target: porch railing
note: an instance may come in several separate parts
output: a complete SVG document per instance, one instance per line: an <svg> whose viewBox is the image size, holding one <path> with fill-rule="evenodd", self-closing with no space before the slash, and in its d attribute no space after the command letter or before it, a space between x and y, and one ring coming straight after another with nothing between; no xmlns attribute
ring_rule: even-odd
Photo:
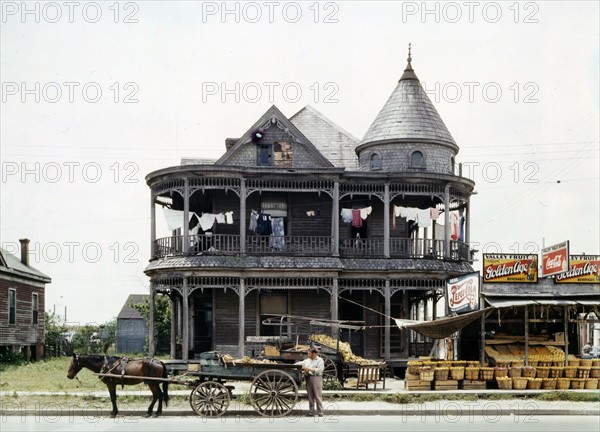
<svg viewBox="0 0 600 432"><path fill-rule="evenodd" d="M319 256L331 256L333 249L332 237L326 236L259 236L251 235L246 238L246 255ZM189 235L190 244L184 253L184 236L173 236L155 239L152 254L153 258L169 256L206 254L225 255L239 255L241 251L240 235L216 234L209 235ZM407 258L461 261L468 261L470 257L469 244L457 241L450 241L449 256L445 254L444 240L401 238L390 238L390 258ZM383 238L341 239L339 243L339 252L341 257L373 258L384 257L385 247L385 242Z"/></svg>

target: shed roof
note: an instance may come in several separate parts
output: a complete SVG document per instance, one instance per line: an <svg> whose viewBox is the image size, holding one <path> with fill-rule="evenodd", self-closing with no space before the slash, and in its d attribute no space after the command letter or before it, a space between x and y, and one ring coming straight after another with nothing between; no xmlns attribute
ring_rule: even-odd
<svg viewBox="0 0 600 432"><path fill-rule="evenodd" d="M150 296L146 294L130 294L118 315L116 319L143 319L142 315L134 308L130 306L133 304L141 304L145 303L147 298Z"/></svg>

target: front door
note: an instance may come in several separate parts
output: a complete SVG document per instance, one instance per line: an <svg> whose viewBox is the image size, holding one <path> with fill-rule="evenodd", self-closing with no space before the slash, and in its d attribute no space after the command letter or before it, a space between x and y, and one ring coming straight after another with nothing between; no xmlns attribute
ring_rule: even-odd
<svg viewBox="0 0 600 432"><path fill-rule="evenodd" d="M203 352L211 351L213 346L212 335L212 323L213 319L212 302L212 294L205 294L194 298L194 351L196 355Z"/></svg>

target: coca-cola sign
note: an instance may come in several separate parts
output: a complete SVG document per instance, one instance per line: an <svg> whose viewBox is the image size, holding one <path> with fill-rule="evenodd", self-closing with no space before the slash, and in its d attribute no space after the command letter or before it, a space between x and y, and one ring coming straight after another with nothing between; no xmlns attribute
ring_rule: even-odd
<svg viewBox="0 0 600 432"><path fill-rule="evenodd" d="M450 313L464 313L474 311L479 309L479 273L476 272L454 278L447 280L447 300L448 308Z"/></svg>
<svg viewBox="0 0 600 432"><path fill-rule="evenodd" d="M567 241L542 249L542 260L541 276L545 277L559 274L569 270L569 242Z"/></svg>
<svg viewBox="0 0 600 432"><path fill-rule="evenodd" d="M569 261L570 266L568 270L555 276L555 283L593 283L600 284L600 256L596 255L592 256L588 255L571 255Z"/></svg>
<svg viewBox="0 0 600 432"><path fill-rule="evenodd" d="M537 283L538 277L537 269L538 263L538 259L537 255L520 254L483 254L483 282L492 283Z"/></svg>

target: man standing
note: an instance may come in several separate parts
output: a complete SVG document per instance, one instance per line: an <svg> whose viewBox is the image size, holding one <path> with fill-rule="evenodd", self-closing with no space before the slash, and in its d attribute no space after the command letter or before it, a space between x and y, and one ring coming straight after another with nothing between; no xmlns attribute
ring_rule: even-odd
<svg viewBox="0 0 600 432"><path fill-rule="evenodd" d="M319 417L323 417L322 396L322 392L323 380L322 376L324 369L324 362L322 358L317 355L318 350L315 348L310 348L306 359L296 363L302 365L302 369L305 373L307 393L309 404L309 412L306 416L315 416L315 411L314 409L316 405L316 413Z"/></svg>

